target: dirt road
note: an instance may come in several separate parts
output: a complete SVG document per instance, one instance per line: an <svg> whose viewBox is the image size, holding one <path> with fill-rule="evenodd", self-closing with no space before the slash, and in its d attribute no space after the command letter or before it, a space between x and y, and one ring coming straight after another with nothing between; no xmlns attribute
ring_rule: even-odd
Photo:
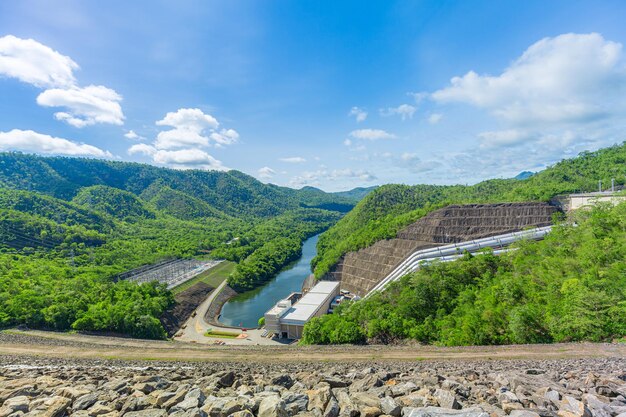
<svg viewBox="0 0 626 417"><path fill-rule="evenodd" d="M470 347L395 346L313 346L309 347L287 346L210 346L191 343L160 341L152 341L36 331L11 331L0 333L0 355L23 355L68 358L72 357L106 359L212 361L301 362L340 362L391 361L455 360L546 359L592 357L626 357L626 344L594 344L590 343L570 344Z"/></svg>

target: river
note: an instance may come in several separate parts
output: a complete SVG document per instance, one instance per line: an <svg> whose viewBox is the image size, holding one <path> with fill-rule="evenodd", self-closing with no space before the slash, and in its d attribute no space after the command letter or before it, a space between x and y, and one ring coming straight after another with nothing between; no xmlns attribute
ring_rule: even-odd
<svg viewBox="0 0 626 417"><path fill-rule="evenodd" d="M222 324L252 328L257 327L258 319L278 301L284 298L294 291L300 291L304 280L310 273L310 262L316 254L316 247L318 235L303 242L302 254L301 258L281 272L272 280L262 287L238 295L230 300L223 306L219 320Z"/></svg>

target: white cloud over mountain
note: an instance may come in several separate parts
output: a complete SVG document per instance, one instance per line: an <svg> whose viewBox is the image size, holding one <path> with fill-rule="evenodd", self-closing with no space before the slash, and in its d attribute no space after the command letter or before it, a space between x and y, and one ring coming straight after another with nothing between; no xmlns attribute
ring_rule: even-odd
<svg viewBox="0 0 626 417"><path fill-rule="evenodd" d="M268 180L272 178L276 173L276 171L269 167L265 166L265 167L260 168L257 172L258 177L263 180Z"/></svg>
<svg viewBox="0 0 626 417"><path fill-rule="evenodd" d="M105 157L112 157L111 153L91 145L74 142L63 138L55 137L29 130L24 130L14 129L7 132L0 132L0 151L8 151L12 150L16 151L31 152L55 155L80 156Z"/></svg>
<svg viewBox="0 0 626 417"><path fill-rule="evenodd" d="M298 156L293 156L295 157L291 157L279 158L280 161L284 162L297 164L306 162L306 159L302 157Z"/></svg>
<svg viewBox="0 0 626 417"><path fill-rule="evenodd" d="M389 107L385 109L380 109L379 113L385 117L396 115L400 116L402 120L404 120L412 118L417 109L417 107L407 104L402 104L397 107Z"/></svg>
<svg viewBox="0 0 626 417"><path fill-rule="evenodd" d="M159 132L151 145L145 144L135 144L128 149L128 155L141 154L151 157L153 162L160 165L164 165L179 169L199 169L228 170L221 162L206 152L206 148L213 147L220 147L235 144L240 136L234 129L218 129L220 125L217 119L197 108L181 108L174 112L168 112L163 119L154 123L159 126L171 127L171 129Z"/></svg>

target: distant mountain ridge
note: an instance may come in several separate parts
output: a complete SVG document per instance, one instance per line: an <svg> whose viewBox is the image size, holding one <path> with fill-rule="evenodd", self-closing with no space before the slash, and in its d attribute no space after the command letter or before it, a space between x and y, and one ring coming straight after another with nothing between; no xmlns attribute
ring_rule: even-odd
<svg viewBox="0 0 626 417"><path fill-rule="evenodd" d="M186 206L193 206L195 212L212 217L238 217L243 216L270 217L298 207L321 208L345 212L349 211L359 199L352 196L330 193L307 187L299 190L263 183L250 176L235 170L227 171L176 170L135 163L82 158L56 157L47 157L18 153L0 153L0 187L38 192L68 201L72 201L84 187L103 186L128 192L145 199L152 200L163 210L175 213L180 211L180 207L168 207L168 203L177 204L183 201ZM163 198L165 193L170 198Z"/></svg>

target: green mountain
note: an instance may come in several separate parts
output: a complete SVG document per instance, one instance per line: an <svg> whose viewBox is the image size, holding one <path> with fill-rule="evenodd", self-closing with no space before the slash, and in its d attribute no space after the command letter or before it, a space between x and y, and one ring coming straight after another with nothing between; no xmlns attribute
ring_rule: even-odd
<svg viewBox="0 0 626 417"><path fill-rule="evenodd" d="M548 201L557 195L583 191L595 191L599 180L608 185L613 177L616 185L626 184L626 143L592 152L584 152L575 158L564 160L526 179L497 179L485 181L471 186L458 185L450 186L420 185L411 186L401 185L384 185L371 192L334 226L319 237L317 257L312 261L316 277L321 277L330 270L343 254L366 247L380 240L394 237L397 231L433 210L452 204L534 201Z"/></svg>
<svg viewBox="0 0 626 417"><path fill-rule="evenodd" d="M43 157L18 153L0 153L0 327L21 324L37 328L69 329L118 332L140 337L161 338L166 336L157 317L174 302L172 296L164 287L153 284L114 283L112 277L124 271L167 258L201 256L228 259L239 263L230 281L237 289L247 290L263 284L297 255L304 240L327 229L356 204L356 199L326 193L320 190L298 190L264 184L241 172L180 171L139 164L78 158Z"/></svg>

